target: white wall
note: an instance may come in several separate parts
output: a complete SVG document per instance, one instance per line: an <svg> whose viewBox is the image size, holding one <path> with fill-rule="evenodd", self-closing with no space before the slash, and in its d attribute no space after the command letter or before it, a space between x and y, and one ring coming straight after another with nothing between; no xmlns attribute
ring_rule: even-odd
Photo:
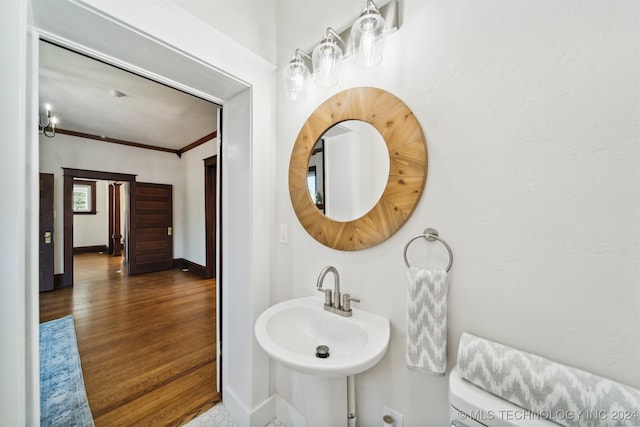
<svg viewBox="0 0 640 427"><path fill-rule="evenodd" d="M108 203L108 181L96 181L96 215L74 215L73 220L74 222L73 247L100 246L108 246L109 242L108 234L109 226Z"/></svg>
<svg viewBox="0 0 640 427"><path fill-rule="evenodd" d="M183 253L183 258L202 266L206 266L205 190L204 192L205 172L203 160L217 154L217 139L214 139L183 154L182 161L184 165L185 183L184 197L180 202L185 206L184 219L182 226L185 235Z"/></svg>
<svg viewBox="0 0 640 427"><path fill-rule="evenodd" d="M346 64L343 83L331 90L312 89L307 100L297 103L287 101L278 85L278 128L275 190L277 202L274 230L280 223L289 224L289 244L273 243L272 303L294 297L315 294L315 279L324 265L335 265L341 274L343 290L361 298L360 307L390 318L393 333L388 353L378 366L357 377L358 425L379 425L383 404L404 414L404 426L447 426L447 379L408 371L404 364L406 271L401 254L407 240L433 225L453 249L455 260L450 278L448 364L454 366L459 335L466 331L640 388L640 252L640 153L638 148L640 4L633 2L577 2L523 1L441 2L402 0L402 27L388 38L384 62L374 70L362 70ZM425 131L429 154L428 180L420 204L406 225L394 236L374 248L352 253L326 249L305 233L294 215L288 193L287 172L292 145L305 119L321 102L337 91L354 86L376 86L395 94L411 108ZM290 1L278 9L279 65L285 64L295 47L308 48L329 24L340 29L358 14L352 2L310 1L302 3ZM426 267L445 267L447 260L442 246L414 243L409 254L416 264ZM290 372L273 363L272 391L295 403Z"/></svg>
<svg viewBox="0 0 640 427"><path fill-rule="evenodd" d="M254 0L246 1L233 0L233 1L216 2L204 1L176 2L176 5L198 18L206 18L206 22L212 25L217 29L236 42L244 46L273 64L276 60L275 34L277 30L276 26L275 13L277 5L275 1L269 0L258 1Z"/></svg>

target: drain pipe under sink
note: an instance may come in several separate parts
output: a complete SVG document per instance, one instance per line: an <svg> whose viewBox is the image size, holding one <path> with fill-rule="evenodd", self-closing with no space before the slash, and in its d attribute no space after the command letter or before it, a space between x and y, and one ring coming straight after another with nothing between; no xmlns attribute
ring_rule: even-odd
<svg viewBox="0 0 640 427"><path fill-rule="evenodd" d="M357 421L356 412L355 389L355 375L351 375L347 377L347 415L348 427L356 427L356 419Z"/></svg>

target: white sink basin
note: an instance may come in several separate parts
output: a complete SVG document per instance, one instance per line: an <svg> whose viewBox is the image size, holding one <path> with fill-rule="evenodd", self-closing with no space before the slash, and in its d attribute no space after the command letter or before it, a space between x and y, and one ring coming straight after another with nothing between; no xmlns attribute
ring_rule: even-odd
<svg viewBox="0 0 640 427"><path fill-rule="evenodd" d="M305 297L290 300L274 305L261 314L255 323L255 333L258 343L271 357L281 364L300 372L325 376L343 376L354 375L369 369L381 360L387 350L390 336L390 328L388 319L353 307L352 317L345 317L323 310L324 299L315 297ZM329 346L329 357L323 358L316 357L316 348L321 345Z"/></svg>

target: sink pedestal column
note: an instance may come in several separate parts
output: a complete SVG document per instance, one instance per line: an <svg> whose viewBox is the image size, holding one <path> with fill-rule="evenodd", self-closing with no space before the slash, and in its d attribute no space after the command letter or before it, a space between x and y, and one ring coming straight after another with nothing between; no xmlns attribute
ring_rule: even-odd
<svg viewBox="0 0 640 427"><path fill-rule="evenodd" d="M320 376L295 372L294 375L299 375L301 388L304 404L304 410L307 427L347 427L347 381L346 377L334 377L328 378Z"/></svg>

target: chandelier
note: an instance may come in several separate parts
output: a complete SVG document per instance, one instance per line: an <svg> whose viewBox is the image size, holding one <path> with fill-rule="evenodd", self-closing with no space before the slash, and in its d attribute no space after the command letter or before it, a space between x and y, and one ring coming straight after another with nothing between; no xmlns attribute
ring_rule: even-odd
<svg viewBox="0 0 640 427"><path fill-rule="evenodd" d="M40 118L39 123L39 134L43 135L49 138L55 137L56 133L56 124L58 123L58 119L52 115L51 108L50 104L46 104L45 109L46 107L46 122L44 125L42 122L42 118Z"/></svg>

